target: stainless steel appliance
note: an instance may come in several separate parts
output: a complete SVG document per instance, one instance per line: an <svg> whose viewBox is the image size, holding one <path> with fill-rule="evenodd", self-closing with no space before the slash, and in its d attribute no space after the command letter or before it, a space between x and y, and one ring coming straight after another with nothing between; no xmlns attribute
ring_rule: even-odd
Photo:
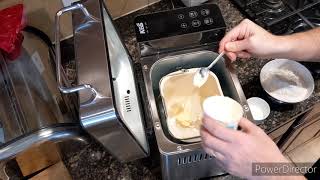
<svg viewBox="0 0 320 180"><path fill-rule="evenodd" d="M87 142L83 132L77 121L77 112L74 104L70 96L62 95L57 87L55 75L54 60L52 50L37 36L28 32L23 32L24 38L21 55L13 61L6 59L6 57L0 53L0 133L0 157L1 167L8 160L15 157L20 153L31 147L47 141L59 142L67 140L76 140L82 142Z"/></svg>
<svg viewBox="0 0 320 180"><path fill-rule="evenodd" d="M218 7L214 5L195 7L191 9L184 9L141 16L134 21L137 28L139 45L141 54L140 61L143 78L136 79L131 58L120 38L103 2L98 0L87 0L58 11L56 18L56 48L59 89L64 93L72 93L77 92L79 96L79 111L80 123L89 134L96 139L113 155L122 161L129 161L149 156L150 150L146 133L149 123L154 131L161 161L163 179L192 179L219 175L224 173L216 164L215 158L205 153L201 147L201 142L200 138L189 141L181 141L171 136L166 126L166 119L159 92L159 82L162 77L174 71L189 68L207 66L217 54L213 51L217 50L217 43L225 32L225 26L222 16ZM72 11L74 31L74 39L77 68L78 85L74 87L66 87L62 85L59 67L61 62L59 24L60 15ZM252 118L243 92L234 70L228 60L224 59L217 64L212 70L219 78L224 94L233 98L242 104L248 118ZM185 17L196 13L200 17ZM204 26L200 26L199 22L202 21ZM141 89L142 97L138 95Z"/></svg>

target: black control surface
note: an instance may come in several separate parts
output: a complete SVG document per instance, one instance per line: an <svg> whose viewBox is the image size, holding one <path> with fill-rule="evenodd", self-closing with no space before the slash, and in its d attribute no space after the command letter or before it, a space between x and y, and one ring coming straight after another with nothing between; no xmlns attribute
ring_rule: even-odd
<svg viewBox="0 0 320 180"><path fill-rule="evenodd" d="M254 21L268 30L275 34L290 34L305 31L313 28L320 27L320 0L232 0L243 13L250 19Z"/></svg>
<svg viewBox="0 0 320 180"><path fill-rule="evenodd" d="M135 26L136 34L138 42L142 42L174 36L192 33L209 31L222 29L225 30L226 26L220 10L218 6L214 4L208 4L200 6L181 8L177 9L138 16L135 19Z"/></svg>

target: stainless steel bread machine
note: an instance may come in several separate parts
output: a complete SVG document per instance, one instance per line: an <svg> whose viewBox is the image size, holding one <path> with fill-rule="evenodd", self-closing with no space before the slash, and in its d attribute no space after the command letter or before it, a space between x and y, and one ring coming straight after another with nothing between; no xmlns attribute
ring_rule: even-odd
<svg viewBox="0 0 320 180"><path fill-rule="evenodd" d="M215 5L208 5L171 11L139 16L135 20L140 56L138 61L141 68L136 72L133 66L133 61L120 37L103 1L97 0L86 0L63 9L58 12L56 18L57 31L56 38L57 67L60 67L60 45L59 22L60 16L67 12L72 11L72 16L74 31L74 39L77 70L78 85L74 87L65 87L60 83L59 90L64 93L78 93L79 101L79 115L81 125L92 137L96 139L114 156L124 162L130 161L146 157L150 155L149 140L147 133L149 124L153 133L154 133L161 162L162 174L162 179L194 179L219 175L225 172L215 163L215 158L205 153L201 147L201 142L200 138L183 141L173 138L168 131L166 124L166 119L159 92L159 82L162 77L174 71L205 66L209 64L217 55L218 42L225 33L225 25L219 8ZM210 69L218 76L224 95L229 96L241 103L247 117L251 119L251 114L237 76L229 60L225 59ZM177 27L185 28L179 21L180 17L190 15L191 10L204 17L196 19L209 26L200 28L191 16L185 23L196 28L184 30L175 29L174 23L178 23ZM170 16L175 16L179 19L169 22ZM151 33L152 29L164 31ZM60 81L59 69L57 73L59 83ZM157 22L151 26L149 22ZM171 30L164 27L169 25ZM160 24L160 28L154 25Z"/></svg>

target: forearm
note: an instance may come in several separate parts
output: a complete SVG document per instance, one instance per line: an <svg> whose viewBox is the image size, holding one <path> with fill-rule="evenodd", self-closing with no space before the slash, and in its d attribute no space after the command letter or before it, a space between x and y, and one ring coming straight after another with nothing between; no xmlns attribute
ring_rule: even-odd
<svg viewBox="0 0 320 180"><path fill-rule="evenodd" d="M276 58L286 58L295 60L310 61L319 61L320 59L320 28L318 28L306 32L293 34L294 35L280 36L276 36L275 39L275 46L279 46L274 49L277 49L273 55Z"/></svg>

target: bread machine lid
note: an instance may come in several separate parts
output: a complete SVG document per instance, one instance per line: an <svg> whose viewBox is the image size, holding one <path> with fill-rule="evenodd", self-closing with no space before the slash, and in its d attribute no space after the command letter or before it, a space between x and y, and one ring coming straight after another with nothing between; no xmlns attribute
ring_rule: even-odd
<svg viewBox="0 0 320 180"><path fill-rule="evenodd" d="M118 58L113 60L113 62L120 61L119 56L110 55L110 48L115 48L112 46L108 48L109 45L113 45L114 42L109 42L108 32L111 28L105 27L107 17L112 26L112 21L105 8L102 1L98 0L92 0L88 1L81 1L80 4L90 15L85 15L83 9L77 10L72 13L72 19L74 30L74 42L75 56L77 67L78 84L84 85L86 88L78 91L79 99L79 110L80 122L87 132L105 146L110 153L122 161L129 161L147 156L149 151L144 129L141 112L139 108L135 109L136 116L130 119L123 119L123 109L119 109L121 104L118 97L121 86L117 85L111 71L113 71L110 58ZM136 91L131 90L131 98L138 102ZM118 35L115 31L111 33ZM129 100L124 100L126 104Z"/></svg>

